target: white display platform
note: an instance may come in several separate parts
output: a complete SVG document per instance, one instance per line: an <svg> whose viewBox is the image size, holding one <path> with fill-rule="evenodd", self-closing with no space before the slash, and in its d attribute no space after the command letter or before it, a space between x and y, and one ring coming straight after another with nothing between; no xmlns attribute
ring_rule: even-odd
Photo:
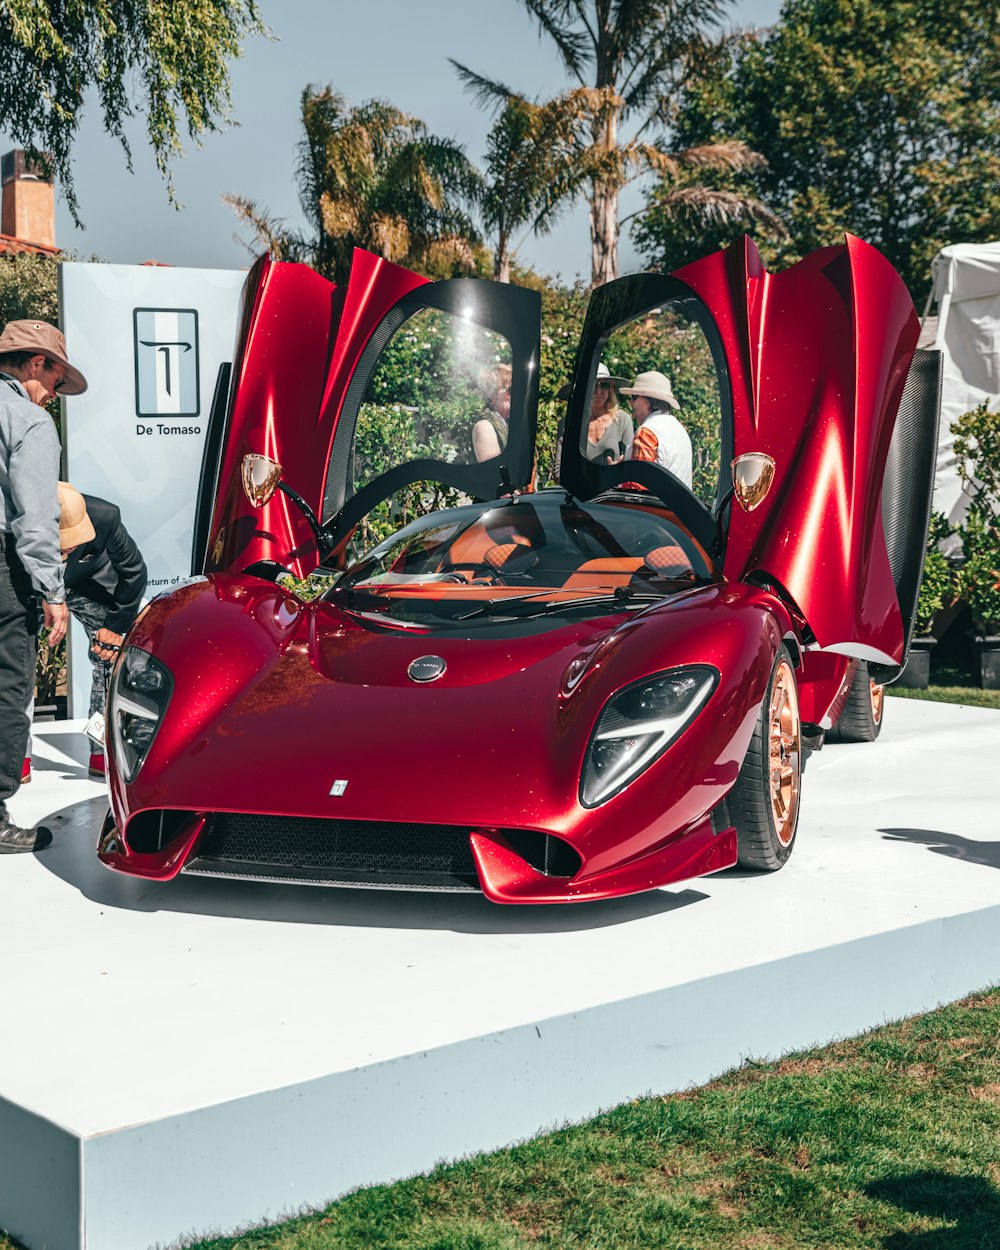
<svg viewBox="0 0 1000 1250"><path fill-rule="evenodd" d="M1000 981L1000 843L996 801L1000 761L1000 712L893 699L879 743L828 747L808 764L797 854L773 877L731 873L628 899L572 907L500 908L474 896L331 890L191 878L158 887L118 877L99 865L93 847L105 806L102 784L86 779L86 745L76 723L37 727L34 780L11 804L21 822L47 818L57 831L54 846L37 856L1 856L4 1061L0 1067L0 1226L36 1250L131 1250L281 1217L359 1186L429 1169L436 1161L496 1147L649 1091L663 1092L698 1084L749 1057L764 1057L855 1033Z"/></svg>

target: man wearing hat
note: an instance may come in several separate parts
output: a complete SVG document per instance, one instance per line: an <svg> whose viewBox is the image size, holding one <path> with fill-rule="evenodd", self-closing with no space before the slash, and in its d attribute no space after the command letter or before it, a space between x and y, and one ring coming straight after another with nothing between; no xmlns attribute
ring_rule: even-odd
<svg viewBox="0 0 1000 1250"><path fill-rule="evenodd" d="M124 637L138 614L147 581L147 569L139 549L123 525L118 507L103 499L81 493L68 483L59 482L60 521L59 542L65 565L65 585L68 610L83 624L91 644L90 656L93 668L89 715L104 711L110 666L120 650ZM104 751L95 748L90 754L90 775L105 775Z"/></svg>
<svg viewBox="0 0 1000 1250"><path fill-rule="evenodd" d="M632 442L631 459L653 462L669 470L689 488L692 486L692 449L689 434L670 409L680 409L668 377L659 371L648 371L638 375L631 387L621 387L621 394L632 396L632 410L639 427Z"/></svg>
<svg viewBox="0 0 1000 1250"><path fill-rule="evenodd" d="M59 440L50 417L40 405L56 394L82 394L87 380L67 360L64 336L56 327L38 320L10 321L0 336L0 490L3 506L0 516L0 793L0 854L39 850L51 843L50 830L18 827L7 811L6 802L19 788L30 725L27 711L35 682L36 598L40 596L51 645L64 638L68 620L58 535L59 508L57 494L60 454ZM28 383L39 383L31 388L39 402L33 402L24 386Z"/></svg>

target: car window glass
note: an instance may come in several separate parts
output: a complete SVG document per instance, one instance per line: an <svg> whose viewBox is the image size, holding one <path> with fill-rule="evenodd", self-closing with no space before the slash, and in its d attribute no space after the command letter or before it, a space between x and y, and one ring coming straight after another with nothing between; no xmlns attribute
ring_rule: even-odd
<svg viewBox="0 0 1000 1250"><path fill-rule="evenodd" d="M353 606L409 620L459 617L476 603L496 597L497 602L521 600L543 607L567 607L588 594L666 595L686 589L712 573L701 551L664 508L592 503L585 506L538 496L515 503L480 504L457 508L434 517L424 517L385 539L365 556L351 562L338 583L337 594L349 588L355 597Z"/></svg>
<svg viewBox="0 0 1000 1250"><path fill-rule="evenodd" d="M709 344L702 328L676 304L667 304L619 327L605 343L588 413L590 419L581 432L581 453L590 460L610 464L622 459L650 459L674 472L708 508L715 502L719 480L721 404L718 380ZM643 395L628 394L633 390L644 391Z"/></svg>
<svg viewBox="0 0 1000 1250"><path fill-rule="evenodd" d="M510 401L511 345L504 337L462 316L425 307L406 320L386 343L365 390L355 428L352 479L354 493L402 461L428 458L462 465L496 457L505 444Z"/></svg>

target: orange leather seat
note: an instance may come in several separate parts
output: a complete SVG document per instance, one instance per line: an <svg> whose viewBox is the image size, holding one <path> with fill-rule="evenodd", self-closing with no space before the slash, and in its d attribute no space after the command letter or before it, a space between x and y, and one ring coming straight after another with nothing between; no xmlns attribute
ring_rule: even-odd
<svg viewBox="0 0 1000 1250"><path fill-rule="evenodd" d="M563 585L563 589L572 589L589 586L628 586L634 573L643 566L643 559L639 557L625 557L619 558L610 557L592 559L579 566Z"/></svg>
<svg viewBox="0 0 1000 1250"><path fill-rule="evenodd" d="M687 576L693 572L692 565L681 547L675 544L669 544L654 549L647 553L643 562L644 566L660 576L670 578L679 578Z"/></svg>

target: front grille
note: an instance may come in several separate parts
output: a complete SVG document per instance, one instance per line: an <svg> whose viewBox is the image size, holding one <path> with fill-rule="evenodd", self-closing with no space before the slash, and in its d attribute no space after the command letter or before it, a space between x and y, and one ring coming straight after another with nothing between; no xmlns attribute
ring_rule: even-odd
<svg viewBox="0 0 1000 1250"><path fill-rule="evenodd" d="M478 880L469 842L469 827L221 813L212 816L197 851L197 859L188 865L186 871L214 875L225 864L225 875L243 875L278 880L298 880L357 885L374 884L435 888L478 889ZM240 874L240 865L256 867Z"/></svg>

